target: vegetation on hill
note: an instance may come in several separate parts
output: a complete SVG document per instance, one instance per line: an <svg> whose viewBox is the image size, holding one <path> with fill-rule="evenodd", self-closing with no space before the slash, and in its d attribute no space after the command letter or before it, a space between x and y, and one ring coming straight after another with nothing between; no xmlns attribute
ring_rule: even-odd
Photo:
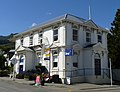
<svg viewBox="0 0 120 92"><path fill-rule="evenodd" d="M4 50L6 54L10 49L14 49L15 47L14 48L15 44L15 41L13 36L16 34L11 34L7 36L0 36L0 48L3 52Z"/></svg>

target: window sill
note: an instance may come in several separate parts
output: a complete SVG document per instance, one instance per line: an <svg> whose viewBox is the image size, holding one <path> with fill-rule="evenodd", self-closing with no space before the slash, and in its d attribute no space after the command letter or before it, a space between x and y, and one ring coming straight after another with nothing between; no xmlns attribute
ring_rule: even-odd
<svg viewBox="0 0 120 92"><path fill-rule="evenodd" d="M61 41L52 41L55 43L59 43Z"/></svg>
<svg viewBox="0 0 120 92"><path fill-rule="evenodd" d="M58 70L58 67L53 67L52 70L55 71L53 70Z"/></svg>

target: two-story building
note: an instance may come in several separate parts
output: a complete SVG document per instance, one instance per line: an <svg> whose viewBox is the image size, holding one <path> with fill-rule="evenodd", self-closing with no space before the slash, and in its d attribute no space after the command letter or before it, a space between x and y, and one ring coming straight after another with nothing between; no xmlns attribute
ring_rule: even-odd
<svg viewBox="0 0 120 92"><path fill-rule="evenodd" d="M29 70L34 69L37 64L40 63L46 67L50 73L50 76L54 75L58 75L62 82L62 83L66 83L71 82L69 83L82 82L103 83L110 82L108 76L107 76L109 71L108 64L107 38L108 30L105 29L101 27L96 24L91 20L86 20L82 18L77 17L73 15L67 14L64 15L59 17L58 17L47 22L42 24L40 24L28 29L25 31L20 33L15 36L16 40L16 46L15 44L16 49L16 53L15 55L18 60L16 64L15 65L15 69L16 73L20 73L21 71L25 71Z"/></svg>

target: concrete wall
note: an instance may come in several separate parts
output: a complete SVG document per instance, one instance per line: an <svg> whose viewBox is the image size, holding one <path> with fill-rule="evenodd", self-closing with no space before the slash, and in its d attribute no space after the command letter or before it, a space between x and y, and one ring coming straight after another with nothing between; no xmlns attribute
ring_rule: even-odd
<svg viewBox="0 0 120 92"><path fill-rule="evenodd" d="M85 76L85 82L93 83L100 84L106 83L110 83L110 80L106 75L103 79L103 76Z"/></svg>
<svg viewBox="0 0 120 92"><path fill-rule="evenodd" d="M17 39L15 42L15 49L16 49L20 46L21 42L20 44L20 39Z"/></svg>
<svg viewBox="0 0 120 92"><path fill-rule="evenodd" d="M23 46L28 47L29 47L29 36L27 34L23 39Z"/></svg>
<svg viewBox="0 0 120 92"><path fill-rule="evenodd" d="M84 49L84 55L83 53L84 61L83 59L84 63L84 68L93 68L92 56L92 52L91 49Z"/></svg>

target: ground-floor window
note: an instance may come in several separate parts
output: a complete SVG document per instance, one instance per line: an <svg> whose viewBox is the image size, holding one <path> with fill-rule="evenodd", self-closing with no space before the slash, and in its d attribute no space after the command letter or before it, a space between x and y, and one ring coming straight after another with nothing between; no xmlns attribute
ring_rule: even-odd
<svg viewBox="0 0 120 92"><path fill-rule="evenodd" d="M74 51L73 55L74 53L73 58L73 67L79 68L78 67L78 62L79 60L78 59L80 52L79 50L74 50Z"/></svg>
<svg viewBox="0 0 120 92"><path fill-rule="evenodd" d="M22 53L20 56L20 63L24 63L24 55Z"/></svg>
<svg viewBox="0 0 120 92"><path fill-rule="evenodd" d="M53 68L57 68L58 66L58 50L54 50L52 51L53 59Z"/></svg>

